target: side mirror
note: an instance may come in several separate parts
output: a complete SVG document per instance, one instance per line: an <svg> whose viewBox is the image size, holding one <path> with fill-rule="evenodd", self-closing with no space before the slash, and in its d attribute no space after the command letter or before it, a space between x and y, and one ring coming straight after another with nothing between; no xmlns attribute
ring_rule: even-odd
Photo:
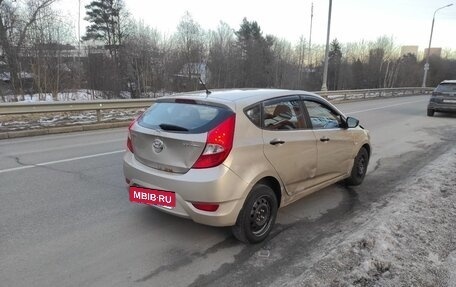
<svg viewBox="0 0 456 287"><path fill-rule="evenodd" d="M351 117L347 117L346 122L347 129L348 128L356 128L359 124L359 120L355 118Z"/></svg>

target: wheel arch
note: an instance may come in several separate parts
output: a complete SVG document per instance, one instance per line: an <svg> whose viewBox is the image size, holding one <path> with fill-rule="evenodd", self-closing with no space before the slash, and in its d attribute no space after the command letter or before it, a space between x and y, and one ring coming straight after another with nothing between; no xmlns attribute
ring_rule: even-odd
<svg viewBox="0 0 456 287"><path fill-rule="evenodd" d="M370 160L371 154L371 146L367 143L366 143L360 148L365 148L368 153L369 158Z"/></svg>
<svg viewBox="0 0 456 287"><path fill-rule="evenodd" d="M258 181L257 181L255 185L258 184L263 184L269 186L273 191L276 196L278 205L278 209L281 205L282 195L282 190L280 182L274 177L272 176L268 176L264 177Z"/></svg>

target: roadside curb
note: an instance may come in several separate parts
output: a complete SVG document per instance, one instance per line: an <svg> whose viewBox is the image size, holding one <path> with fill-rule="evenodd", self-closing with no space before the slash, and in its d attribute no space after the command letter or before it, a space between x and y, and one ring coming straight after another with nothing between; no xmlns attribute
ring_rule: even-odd
<svg viewBox="0 0 456 287"><path fill-rule="evenodd" d="M15 131L5 132L0 132L0 140L5 139L10 139L15 138L35 136L51 134L55 134L75 132L90 131L94 130L115 128L126 127L130 124L130 121L121 121L123 122L101 123L69 126L65 126L44 128L30 130Z"/></svg>

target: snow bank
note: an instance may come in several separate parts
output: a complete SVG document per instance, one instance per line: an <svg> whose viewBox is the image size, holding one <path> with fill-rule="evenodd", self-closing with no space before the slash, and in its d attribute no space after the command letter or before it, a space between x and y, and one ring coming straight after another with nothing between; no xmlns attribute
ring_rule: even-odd
<svg viewBox="0 0 456 287"><path fill-rule="evenodd" d="M319 244L335 247L324 255L317 251L305 260L314 263L305 272L288 282L277 282L272 286L456 286L456 147L451 151L441 156L419 172L416 176L397 188L387 200L388 205L374 210L369 214L356 218L356 222L363 222L354 233L339 234L331 238L325 239ZM341 237L345 236L340 244Z"/></svg>

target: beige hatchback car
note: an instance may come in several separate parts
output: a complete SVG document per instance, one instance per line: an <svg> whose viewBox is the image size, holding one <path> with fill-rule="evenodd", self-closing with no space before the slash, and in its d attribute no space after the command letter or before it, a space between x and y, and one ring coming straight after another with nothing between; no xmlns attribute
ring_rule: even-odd
<svg viewBox="0 0 456 287"><path fill-rule="evenodd" d="M231 226L234 236L244 242L256 243L265 239L273 228L278 208L285 206L309 194L342 180L351 185L360 185L365 177L371 151L369 132L362 127L357 119L346 116L330 103L318 95L302 91L267 89L217 90L209 92L200 91L157 99L155 103L130 125L127 144L128 148L124 156L124 174L129 185L130 201L154 206L162 211L179 216L189 218L198 223L215 226Z"/></svg>

